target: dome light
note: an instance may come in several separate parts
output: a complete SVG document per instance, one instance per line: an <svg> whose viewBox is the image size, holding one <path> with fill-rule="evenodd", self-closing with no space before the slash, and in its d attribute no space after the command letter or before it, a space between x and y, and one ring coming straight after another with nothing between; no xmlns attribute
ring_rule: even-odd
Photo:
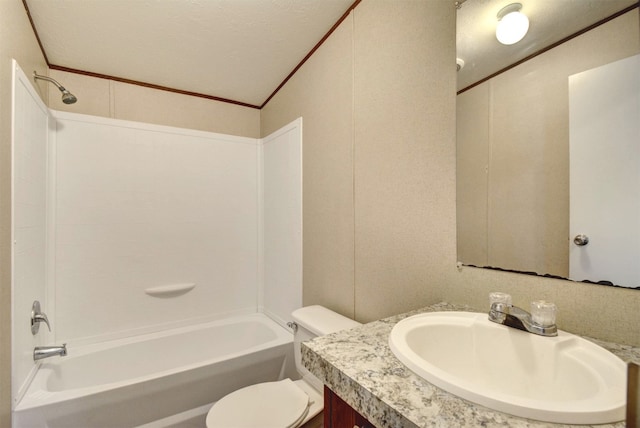
<svg viewBox="0 0 640 428"><path fill-rule="evenodd" d="M526 15L522 14L520 10L523 6L519 3L515 3L507 6L500 10L497 15L499 21L496 28L496 37L500 43L507 45L511 45L520 41L527 33L529 26L529 21Z"/></svg>

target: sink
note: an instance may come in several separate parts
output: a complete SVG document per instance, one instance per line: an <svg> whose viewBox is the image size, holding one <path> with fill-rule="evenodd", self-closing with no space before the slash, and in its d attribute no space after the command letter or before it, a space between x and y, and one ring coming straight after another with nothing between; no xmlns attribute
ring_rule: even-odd
<svg viewBox="0 0 640 428"><path fill-rule="evenodd" d="M542 337L494 323L487 319L487 314L466 312L432 312L406 318L395 325L389 337L389 344L395 356L414 373L443 390L480 405L517 416L548 422L575 424L597 424L625 420L626 382L626 364L616 356L598 345L570 333L558 331L558 337Z"/></svg>

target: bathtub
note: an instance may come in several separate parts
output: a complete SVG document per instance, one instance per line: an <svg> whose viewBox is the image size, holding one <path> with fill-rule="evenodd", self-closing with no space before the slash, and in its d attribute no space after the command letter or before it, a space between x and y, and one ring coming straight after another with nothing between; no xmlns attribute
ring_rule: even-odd
<svg viewBox="0 0 640 428"><path fill-rule="evenodd" d="M236 389L259 382L279 380L294 374L293 334L263 314L256 313L142 336L75 348L70 344L67 357L53 357L43 362L24 396L14 410L14 426L18 428L42 427L55 428L107 428L176 426L175 415L203 416L212 403Z"/></svg>

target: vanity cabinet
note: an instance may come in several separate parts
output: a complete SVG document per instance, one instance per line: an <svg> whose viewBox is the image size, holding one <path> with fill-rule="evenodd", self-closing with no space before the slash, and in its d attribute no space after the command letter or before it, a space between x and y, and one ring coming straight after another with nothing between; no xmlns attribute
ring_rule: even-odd
<svg viewBox="0 0 640 428"><path fill-rule="evenodd" d="M374 426L330 389L326 385L324 388L324 428L375 428Z"/></svg>

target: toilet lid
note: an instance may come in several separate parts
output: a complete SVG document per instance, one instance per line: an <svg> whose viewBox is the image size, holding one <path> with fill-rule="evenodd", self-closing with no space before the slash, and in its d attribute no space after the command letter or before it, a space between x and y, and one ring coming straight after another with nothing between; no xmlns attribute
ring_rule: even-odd
<svg viewBox="0 0 640 428"><path fill-rule="evenodd" d="M206 420L207 428L288 428L297 426L304 418L308 412L310 403L308 395L298 387L289 378L281 381L261 383L249 386L236 391L224 397L215 404L208 413Z"/></svg>

